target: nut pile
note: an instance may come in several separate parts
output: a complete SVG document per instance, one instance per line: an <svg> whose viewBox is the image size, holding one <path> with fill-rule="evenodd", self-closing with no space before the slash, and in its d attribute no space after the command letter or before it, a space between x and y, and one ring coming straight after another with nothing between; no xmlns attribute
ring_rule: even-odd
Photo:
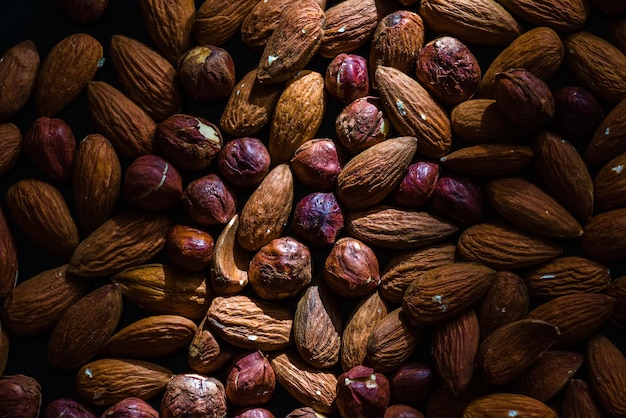
<svg viewBox="0 0 626 418"><path fill-rule="evenodd" d="M626 411L626 241L626 6L611 0L231 0L137 0L126 5L104 0L60 0L41 7L56 19L58 38L2 43L0 71L0 418L59 417L433 417L624 417Z"/></svg>

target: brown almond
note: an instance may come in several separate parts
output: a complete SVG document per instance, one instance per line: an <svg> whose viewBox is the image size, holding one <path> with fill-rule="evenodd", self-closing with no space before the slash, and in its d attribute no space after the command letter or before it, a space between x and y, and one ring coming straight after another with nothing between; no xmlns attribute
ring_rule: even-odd
<svg viewBox="0 0 626 418"><path fill-rule="evenodd" d="M559 329L554 325L545 321L534 319L522 319L499 327L483 340L479 348L477 358L477 367L484 377L487 383L495 385L500 385L511 381L541 358L542 354L552 346L558 337Z"/></svg>
<svg viewBox="0 0 626 418"><path fill-rule="evenodd" d="M467 142L473 144L483 144L497 142L519 141L525 138L525 133L511 125L498 108L495 99L481 99L477 98L464 101L454 107L451 112L450 117L451 128L457 135Z"/></svg>
<svg viewBox="0 0 626 418"><path fill-rule="evenodd" d="M70 273L83 277L103 277L117 273L129 267L139 265L149 260L164 247L166 234L173 223L169 215L132 212L121 212L111 218L95 230L81 242L72 255L68 269Z"/></svg>
<svg viewBox="0 0 626 418"><path fill-rule="evenodd" d="M99 355L103 357L131 358L144 359L160 357L173 353L180 349L188 347L198 328L193 321L180 315L156 315L140 319L121 329L104 342L99 351Z"/></svg>
<svg viewBox="0 0 626 418"><path fill-rule="evenodd" d="M600 293L580 293L561 296L544 303L533 309L526 318L546 321L558 327L560 332L553 348L566 348L586 340L599 330L609 319L617 302L613 297Z"/></svg>
<svg viewBox="0 0 626 418"><path fill-rule="evenodd" d="M34 179L22 179L15 183L7 190L6 203L9 214L21 231L39 247L48 253L63 261L68 261L80 242L78 230L62 194L56 187L49 183Z"/></svg>
<svg viewBox="0 0 626 418"><path fill-rule="evenodd" d="M603 413L601 412L589 390L587 382L579 379L572 379L569 382L564 392L561 414L562 418L599 418L603 417Z"/></svg>
<svg viewBox="0 0 626 418"><path fill-rule="evenodd" d="M503 143L501 144L484 144L465 147L452 152L440 158L440 161L444 166L457 173L469 176L492 177L505 176L520 172L530 164L533 160L533 150L527 146Z"/></svg>
<svg viewBox="0 0 626 418"><path fill-rule="evenodd" d="M449 34L467 43L486 46L506 46L520 35L521 27L506 9L496 1L490 0L467 1L461 0L444 1L440 0L421 0L419 12L428 27L435 32Z"/></svg>
<svg viewBox="0 0 626 418"><path fill-rule="evenodd" d="M534 25L540 27L548 27L560 32L570 32L579 29L584 25L588 18L590 13L590 8L587 2L583 0L569 0L558 2L548 2L537 0L502 0L500 3L513 14Z"/></svg>
<svg viewBox="0 0 626 418"><path fill-rule="evenodd" d="M622 208L600 213L592 217L590 221L584 226L584 232L580 241L580 245L584 253L596 260L602 262L618 261L626 256L626 208Z"/></svg>
<svg viewBox="0 0 626 418"><path fill-rule="evenodd" d="M503 393L493 393L474 400L467 406L463 412L463 418L495 418L509 415L512 411L519 416L531 418L557 418L558 416L554 411L545 404L533 398L521 394Z"/></svg>
<svg viewBox="0 0 626 418"><path fill-rule="evenodd" d="M345 224L346 230L352 236L370 245L391 249L410 249L428 246L445 240L457 232L459 228L450 222L440 219L426 212L378 205L372 208L360 211L348 212Z"/></svg>
<svg viewBox="0 0 626 418"><path fill-rule="evenodd" d="M35 44L32 40L26 40L15 45L8 49L2 56L0 60L0 121L7 120L22 109L34 91L40 63L40 58L39 53Z"/></svg>
<svg viewBox="0 0 626 418"><path fill-rule="evenodd" d="M42 62L37 81L34 98L36 107L40 115L52 117L56 115L76 99L94 77L97 71L102 64L103 48L99 41L90 35L83 33L75 33L64 38L55 45Z"/></svg>
<svg viewBox="0 0 626 418"><path fill-rule="evenodd" d="M8 362L10 342L9 339L9 334L8 330L6 326L3 327L0 320L0 375L4 375L5 368Z"/></svg>
<svg viewBox="0 0 626 418"><path fill-rule="evenodd" d="M17 247L14 236L1 207L0 208L0 301L4 300L9 293L16 285L18 278L18 258Z"/></svg>
<svg viewBox="0 0 626 418"><path fill-rule="evenodd" d="M100 287L83 297L66 310L53 329L47 347L47 357L50 364L54 367L62 369L73 369L84 365L94 357L104 342L112 336L122 315L122 293L116 285L109 284Z"/></svg>
<svg viewBox="0 0 626 418"><path fill-rule="evenodd" d="M601 335L596 335L588 342L587 359L587 365L590 377L589 380L592 391L599 403L613 416L622 416L626 415L626 399L623 395L626 390L626 359L620 349L613 344L609 339Z"/></svg>
<svg viewBox="0 0 626 418"><path fill-rule="evenodd" d="M621 139L626 132L626 99L616 104L605 117L597 128L583 153L583 159L588 166L594 166L607 163L612 159L626 151L626 144Z"/></svg>
<svg viewBox="0 0 626 418"><path fill-rule="evenodd" d="M7 174L15 167L22 153L23 138L20 129L15 125L11 123L0 124L0 178L4 177Z"/></svg>
<svg viewBox="0 0 626 418"><path fill-rule="evenodd" d="M584 359L583 355L574 352L553 350L545 352L540 359L521 375L520 393L524 395L529 396L543 402L547 401L556 395L560 390L564 388L583 364Z"/></svg>
<svg viewBox="0 0 626 418"><path fill-rule="evenodd" d="M626 276L621 276L611 281L606 293L617 301L611 317L612 323L621 329L626 329Z"/></svg>
<svg viewBox="0 0 626 418"><path fill-rule="evenodd" d="M236 0L228 2L224 2L220 0L204 0L197 10L195 20L192 31L194 37L199 45L207 45L220 46L225 43L237 34L243 21L248 14L258 2L258 0Z"/></svg>
<svg viewBox="0 0 626 418"><path fill-rule="evenodd" d="M520 231L508 226L492 223L484 223L471 226L462 232L457 243L457 253L463 260L478 262L495 269L507 270L533 266L557 258L562 252L562 248L555 243Z"/></svg>
<svg viewBox="0 0 626 418"><path fill-rule="evenodd" d="M449 118L445 111L423 87L414 79L397 69L390 67L378 66L375 73L375 78L384 108L395 128L404 136L412 136L418 138L417 151L424 156L430 158L439 158L448 153L452 144L452 132Z"/></svg>
<svg viewBox="0 0 626 418"><path fill-rule="evenodd" d="M100 359L86 364L77 372L75 381L76 391L80 397L91 404L98 406L110 406L126 398L135 397L145 400L149 400L163 391L173 375L172 371L153 363L137 360L113 359Z"/></svg>
<svg viewBox="0 0 626 418"><path fill-rule="evenodd" d="M467 309L486 293L495 278L496 272L491 269L477 263L456 262L433 269L416 278L406 291L402 301L402 309L412 324L422 326L441 323L458 315Z"/></svg>
<svg viewBox="0 0 626 418"><path fill-rule="evenodd" d="M593 189L595 192L595 201L599 209L609 210L626 207L626 200L624 196L626 193L626 179L622 172L626 163L626 153L622 153L614 158L603 166L597 174L593 181Z"/></svg>
<svg viewBox="0 0 626 418"><path fill-rule="evenodd" d="M337 196L347 209L353 210L366 209L381 202L402 180L416 152L418 141L416 137L407 136L389 139L374 145L352 158L338 174L336 189Z"/></svg>

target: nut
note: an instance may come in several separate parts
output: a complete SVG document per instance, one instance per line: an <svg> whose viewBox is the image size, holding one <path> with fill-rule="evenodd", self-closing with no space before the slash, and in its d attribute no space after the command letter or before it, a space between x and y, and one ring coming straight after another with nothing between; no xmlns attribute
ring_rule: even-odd
<svg viewBox="0 0 626 418"><path fill-rule="evenodd" d="M343 213L333 193L327 193L319 192L307 195L300 200L294 210L291 227L294 234L312 246L318 247L332 245L336 240L343 227Z"/></svg>
<svg viewBox="0 0 626 418"><path fill-rule="evenodd" d="M551 129L563 136L571 140L586 140L590 139L604 118L604 112L598 100L588 91L582 87L577 86L561 87L554 91L553 95L555 103L555 109L553 117L550 124Z"/></svg>
<svg viewBox="0 0 626 418"><path fill-rule="evenodd" d="M468 225L478 223L483 216L484 193L481 187L475 181L470 178L465 178L449 176L439 179L432 195L432 201L433 207L437 212L462 224Z"/></svg>
<svg viewBox="0 0 626 418"><path fill-rule="evenodd" d="M373 250L368 246L359 240L349 237L344 237L337 241L333 246L325 262L323 274L324 280L335 293L344 297L357 297L366 295L376 290L381 281L379 271L379 266L377 258Z"/></svg>
<svg viewBox="0 0 626 418"><path fill-rule="evenodd" d="M377 97L371 96L366 96L355 100L346 106L337 117L335 123L335 130L340 143L349 154L356 154L366 149L387 139L391 129L391 125L388 118L384 114L381 100Z"/></svg>
<svg viewBox="0 0 626 418"><path fill-rule="evenodd" d="M237 203L236 196L232 190L224 184L220 177L215 174L209 174L188 184L185 190L183 203L185 212L189 218L201 225L207 226L220 224L224 224L230 220L235 214L237 209Z"/></svg>
<svg viewBox="0 0 626 418"><path fill-rule="evenodd" d="M104 417L109 418L159 418L159 414L152 406L142 399L134 397L130 397L122 400L108 408L103 414Z"/></svg>
<svg viewBox="0 0 626 418"><path fill-rule="evenodd" d="M338 377L337 392L337 405L341 415L343 418L352 417L359 418L382 416L390 401L390 387L388 379L382 373L375 373L373 368L362 366L356 366Z"/></svg>
<svg viewBox="0 0 626 418"><path fill-rule="evenodd" d="M384 418L424 418L424 415L414 408L407 405L397 404L389 406L386 410L384 414Z"/></svg>
<svg viewBox="0 0 626 418"><path fill-rule="evenodd" d="M156 155L149 154L138 157L134 160L127 169L124 177L123 186L123 193L125 198L136 207L148 211L160 211L168 209L175 205L181 200L183 195L182 186L182 180L176 168L164 159Z"/></svg>
<svg viewBox="0 0 626 418"><path fill-rule="evenodd" d="M327 138L317 138L305 142L295 151L290 163L294 174L304 185L314 190L329 190L334 187L338 175L342 168L343 162L342 156L334 141Z"/></svg>
<svg viewBox="0 0 626 418"><path fill-rule="evenodd" d="M327 68L324 80L327 91L336 99L346 104L348 104L361 97L367 96L370 88L367 63L366 59L358 55L341 53L333 58Z"/></svg>
<svg viewBox="0 0 626 418"><path fill-rule="evenodd" d="M227 373L225 388L228 401L232 404L238 406L242 406L261 405L269 401L274 392L276 382L274 372L268 359L262 352L257 350L240 356Z"/></svg>
<svg viewBox="0 0 626 418"><path fill-rule="evenodd" d="M182 375L176 375L170 380L165 389L161 404L160 411L163 418L170 418L186 416L201 416L209 418L225 418L227 410L227 402L224 387L220 381L212 377L207 377L195 374L184 374Z"/></svg>
<svg viewBox="0 0 626 418"><path fill-rule="evenodd" d="M428 397L432 391L434 384L434 374L429 364L416 362L406 362L390 376L391 398L394 403L413 405L417 404Z"/></svg>
<svg viewBox="0 0 626 418"><path fill-rule="evenodd" d="M271 160L270 155L268 150L260 139L249 137L242 137L227 142L219 154L217 161L219 173L225 181L237 188L246 189L258 186L269 171Z"/></svg>
<svg viewBox="0 0 626 418"><path fill-rule="evenodd" d="M255 408L251 407L247 408L233 412L233 418L274 418L274 415L268 410L264 408Z"/></svg>
<svg viewBox="0 0 626 418"><path fill-rule="evenodd" d="M419 161L412 164L408 167L407 172L402 180L393 193L392 198L398 205L409 208L417 208L423 205L429 201L438 183L439 177L439 165L435 163L427 161Z"/></svg>
<svg viewBox="0 0 626 418"><path fill-rule="evenodd" d="M74 399L68 398L59 398L49 403L43 413L43 418L97 418L94 412Z"/></svg>
<svg viewBox="0 0 626 418"><path fill-rule="evenodd" d="M213 258L214 243L214 239L209 233L199 229L183 225L176 225L171 228L166 237L165 247L168 254L174 264L181 268L191 271L200 271L204 270L210 265Z"/></svg>
<svg viewBox="0 0 626 418"><path fill-rule="evenodd" d="M59 0L58 3L64 16L73 23L81 25L87 25L92 24L100 20L107 9L108 5L108 0Z"/></svg>
<svg viewBox="0 0 626 418"><path fill-rule="evenodd" d="M39 416L40 409L42 401L41 388L40 384L33 378L26 375L6 375L0 378L0 416L16 418L35 418Z"/></svg>
<svg viewBox="0 0 626 418"><path fill-rule="evenodd" d="M72 172L74 158L76 151L76 141L69 125L63 119L44 117L39 117L31 126L24 137L23 146L24 152L35 164L42 172L55 181L62 182L66 182L70 179Z"/></svg>
<svg viewBox="0 0 626 418"><path fill-rule="evenodd" d="M235 85L236 78L234 62L230 54L225 49L215 46L201 45L193 48L186 52L180 59L178 66L178 73L180 82L186 94L193 99L199 102L205 102L216 101L228 98L233 90Z"/></svg>

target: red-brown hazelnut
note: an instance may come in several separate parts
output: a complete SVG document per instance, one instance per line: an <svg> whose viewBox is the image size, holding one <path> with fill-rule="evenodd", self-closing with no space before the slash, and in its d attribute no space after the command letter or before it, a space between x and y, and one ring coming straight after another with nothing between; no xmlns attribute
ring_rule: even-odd
<svg viewBox="0 0 626 418"><path fill-rule="evenodd" d="M237 207L236 197L233 191L215 174L209 174L188 184L185 190L183 202L186 215L193 221L201 225L208 226L221 224L225 224L235 215Z"/></svg>
<svg viewBox="0 0 626 418"><path fill-rule="evenodd" d="M248 137L242 137L227 142L220 153L217 160L219 172L224 180L235 187L242 189L246 189L258 186L269 171L271 159L268 149L262 141L256 138Z"/></svg>
<svg viewBox="0 0 626 418"><path fill-rule="evenodd" d="M331 245L335 242L339 233L343 227L344 222L343 213L333 192L316 192L303 197L298 203L295 208L291 225L293 233L307 243L316 247Z"/></svg>
<svg viewBox="0 0 626 418"><path fill-rule="evenodd" d="M101 418L159 418L159 413L149 404L144 400L134 397L130 397L122 400L108 408L103 414Z"/></svg>
<svg viewBox="0 0 626 418"><path fill-rule="evenodd" d="M178 71L179 77L182 87L188 96L199 102L205 102L221 100L228 98L234 89L236 78L234 61L229 53L225 49L215 46L196 46L184 54L179 60Z"/></svg>
<svg viewBox="0 0 626 418"><path fill-rule="evenodd" d="M74 399L68 398L59 398L48 404L43 413L43 418L96 418L94 412Z"/></svg>
<svg viewBox="0 0 626 418"><path fill-rule="evenodd" d="M335 125L336 134L340 143L347 152L354 155L370 147L387 139L390 132L391 126L389 119L385 116L380 98L371 96L367 96L358 99L347 105L336 118Z"/></svg>
<svg viewBox="0 0 626 418"><path fill-rule="evenodd" d="M398 205L409 208L417 208L423 205L429 201L437 184L439 177L439 164L426 161L419 161L410 165L404 177L392 194L392 198Z"/></svg>
<svg viewBox="0 0 626 418"><path fill-rule="evenodd" d="M376 290L380 283L379 263L375 254L371 248L362 242L354 238L349 237L345 237L338 240L333 246L325 262L323 277L325 281L334 292L343 297L357 297L366 295Z"/></svg>
<svg viewBox="0 0 626 418"><path fill-rule="evenodd" d="M272 412L264 408L252 408L252 407L233 412L233 418L274 418Z"/></svg>
<svg viewBox="0 0 626 418"><path fill-rule="evenodd" d="M206 169L221 151L223 142L220 131L216 125L203 118L184 114L175 114L158 124L155 135L155 140L163 154L178 167L183 170L191 170L196 171Z"/></svg>
<svg viewBox="0 0 626 418"><path fill-rule="evenodd" d="M320 416L313 408L309 407L301 407L303 408L299 408L295 409L288 414L285 418L319 418Z"/></svg>
<svg viewBox="0 0 626 418"><path fill-rule="evenodd" d="M0 417L23 418L35 418L39 416L40 409L42 401L41 388L40 384L33 378L26 375L19 375L3 376L0 380Z"/></svg>
<svg viewBox="0 0 626 418"><path fill-rule="evenodd" d="M335 143L331 139L325 138L317 138L305 142L296 150L291 160L291 167L294 174L305 186L315 190L329 190L334 187L337 177L342 167L342 157Z"/></svg>
<svg viewBox="0 0 626 418"><path fill-rule="evenodd" d="M370 367L359 365L340 375L337 384L337 396L336 401L340 414L344 418L367 418L365 417L377 418L382 417L390 401L390 387L388 379L382 373L377 373Z"/></svg>
<svg viewBox="0 0 626 418"><path fill-rule="evenodd" d="M428 42L419 52L416 62L416 78L440 103L452 106L469 99L477 92L481 77L481 71L478 61L465 44L453 37L443 36Z"/></svg>
<svg viewBox="0 0 626 418"><path fill-rule="evenodd" d="M227 398L231 404L238 406L244 406L261 405L269 401L273 394L275 389L276 381L274 371L267 357L261 352L257 350L253 352L241 355L235 362L228 372L225 385Z"/></svg>
<svg viewBox="0 0 626 418"><path fill-rule="evenodd" d="M396 403L415 405L427 398L433 389L434 379L433 371L429 365L425 363L413 362L406 362L390 376L391 394L391 399Z"/></svg>
<svg viewBox="0 0 626 418"><path fill-rule="evenodd" d="M220 381L212 377L208 377L196 374L181 374L173 377L167 385L162 399L160 411L162 418L197 417L218 418L225 418L227 413L227 402L224 387Z"/></svg>
<svg viewBox="0 0 626 418"><path fill-rule="evenodd" d="M383 418L424 418L423 414L414 408L407 405L397 404L388 407L385 411Z"/></svg>
<svg viewBox="0 0 626 418"><path fill-rule="evenodd" d="M303 244L291 237L286 236L275 239L261 248L252 258L248 272L249 282L255 292L262 298L268 300L278 300L295 296L311 282L312 276L312 258L309 249Z"/></svg>
<svg viewBox="0 0 626 418"><path fill-rule="evenodd" d="M604 112L598 100L588 91L581 87L570 86L557 89L553 94L555 102L555 111L550 126L555 131L570 140L579 140L590 139L604 118Z"/></svg>
<svg viewBox="0 0 626 418"><path fill-rule="evenodd" d="M161 211L170 208L179 202L183 196L182 185L182 180L176 168L162 158L156 155L149 154L138 157L129 166L125 174L123 184L123 192L125 199L138 208L149 211Z"/></svg>
<svg viewBox="0 0 626 418"><path fill-rule="evenodd" d="M330 63L325 74L325 87L331 95L338 100L346 104L350 103L358 98L366 96L369 91L369 78L367 60L359 55L340 53Z"/></svg>
<svg viewBox="0 0 626 418"><path fill-rule="evenodd" d="M434 210L442 215L462 224L467 225L478 223L483 216L484 198L484 190L472 179L453 176L439 178L432 197L432 202Z"/></svg>
<svg viewBox="0 0 626 418"><path fill-rule="evenodd" d="M103 15L106 11L108 6L108 0L58 0L61 11L66 18L75 24L84 25L92 24L100 20Z"/></svg>
<svg viewBox="0 0 626 418"><path fill-rule="evenodd" d="M183 225L175 225L169 231L166 237L165 247L168 254L173 263L179 267L188 271L199 272L205 270L210 264L213 257L214 243L214 239L209 233L199 229Z"/></svg>
<svg viewBox="0 0 626 418"><path fill-rule="evenodd" d="M72 131L69 125L61 119L48 117L39 117L30 127L25 136L23 142L23 148L25 155L31 159L40 170L54 181L65 182L70 179L72 171L74 158L76 151L76 142Z"/></svg>

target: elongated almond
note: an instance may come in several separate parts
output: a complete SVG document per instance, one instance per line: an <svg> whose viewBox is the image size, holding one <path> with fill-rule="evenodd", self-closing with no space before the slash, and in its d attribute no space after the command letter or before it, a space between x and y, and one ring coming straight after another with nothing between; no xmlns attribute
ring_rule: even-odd
<svg viewBox="0 0 626 418"><path fill-rule="evenodd" d="M626 389L626 359L620 349L613 344L609 339L601 335L596 335L589 341L587 355L587 363L590 376L590 386L595 397L604 408L613 416L622 416L626 415L626 398L622 395Z"/></svg>
<svg viewBox="0 0 626 418"><path fill-rule="evenodd" d="M592 217L590 221L584 226L584 233L580 241L581 250L592 258L598 261L603 262L616 261L626 257L626 208L621 208L600 213Z"/></svg>
<svg viewBox="0 0 626 418"><path fill-rule="evenodd" d="M561 413L563 418L601 418L603 415L590 392L589 387L586 381L579 379L572 379L569 382L564 392L562 408Z"/></svg>
<svg viewBox="0 0 626 418"><path fill-rule="evenodd" d="M521 393L534 398L542 402L546 402L564 388L582 365L585 358L581 354L573 352L552 350L544 353L540 359L521 375Z"/></svg>
<svg viewBox="0 0 626 418"><path fill-rule="evenodd" d="M18 277L18 256L16 242L3 211L0 206L0 301L4 299L8 294L16 285Z"/></svg>
<svg viewBox="0 0 626 418"><path fill-rule="evenodd" d="M483 99L477 98L465 101L459 104L452 109L450 116L451 127L453 131L465 141L472 144L482 144L486 143L518 141L524 139L524 133L511 125L497 107L495 99Z"/></svg>
<svg viewBox="0 0 626 418"><path fill-rule="evenodd" d="M626 151L626 143L621 140L626 132L626 99L616 104L612 109L605 117L592 136L583 153L583 159L588 166L593 166L606 163Z"/></svg>
<svg viewBox="0 0 626 418"><path fill-rule="evenodd" d="M515 15L536 26L540 27L545 26L560 32L570 32L582 28L589 16L590 12L590 8L586 1L582 0L567 0L556 3L537 0L501 0L500 3Z"/></svg>
<svg viewBox="0 0 626 418"><path fill-rule="evenodd" d="M501 143L503 144L485 144L466 147L452 152L440 158L440 162L446 167L460 174L471 176L478 176L493 177L510 175L519 172L528 166L533 159L533 150L527 146Z"/></svg>
<svg viewBox="0 0 626 418"><path fill-rule="evenodd" d="M256 0L236 0L228 2L224 2L220 0L204 0L197 10L193 27L192 32L198 44L203 45L208 45L219 46L225 43L237 33L240 27L242 22L258 1Z"/></svg>
<svg viewBox="0 0 626 418"><path fill-rule="evenodd" d="M409 321L409 318L403 313L401 308L397 308L391 311L383 318L377 322L367 340L367 361L377 372L386 373L396 369L402 365L417 349L422 340L423 334L422 328L413 326Z"/></svg>
<svg viewBox="0 0 626 418"><path fill-rule="evenodd" d="M13 169L17 164L22 153L23 139L21 131L15 124L9 123L0 124L0 178L3 177Z"/></svg>
<svg viewBox="0 0 626 418"><path fill-rule="evenodd" d="M40 61L39 53L35 44L32 40L27 40L17 44L10 48L4 53L0 62L0 122L8 119L22 109L30 97L35 87L37 77L39 69Z"/></svg>
<svg viewBox="0 0 626 418"><path fill-rule="evenodd" d="M557 418L558 416L554 411L545 404L533 398L524 395L508 393L493 393L474 400L467 406L463 412L463 418L495 418L509 415L512 411L516 415L531 418Z"/></svg>
<svg viewBox="0 0 626 418"><path fill-rule="evenodd" d="M626 207L626 200L624 196L626 193L626 178L622 173L626 160L626 152L617 156L603 166L597 174L593 181L593 189L595 192L595 200L598 208L608 210Z"/></svg>

